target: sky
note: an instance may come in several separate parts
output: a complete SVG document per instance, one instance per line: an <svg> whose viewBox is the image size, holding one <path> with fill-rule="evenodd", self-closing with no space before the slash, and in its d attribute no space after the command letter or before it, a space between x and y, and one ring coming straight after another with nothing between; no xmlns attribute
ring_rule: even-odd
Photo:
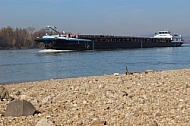
<svg viewBox="0 0 190 126"><path fill-rule="evenodd" d="M57 30L82 34L93 34L116 35L132 35L137 36L154 34L156 32L160 30L169 30L174 33L185 35L190 35L190 0L124 0L0 0L0 28L10 26L14 28L23 28L32 27L38 30L44 28L48 25L53 25L57 27Z"/></svg>

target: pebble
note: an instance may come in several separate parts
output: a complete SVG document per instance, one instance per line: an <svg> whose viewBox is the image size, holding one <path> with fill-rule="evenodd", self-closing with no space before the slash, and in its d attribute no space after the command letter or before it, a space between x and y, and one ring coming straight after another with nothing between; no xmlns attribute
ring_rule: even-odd
<svg viewBox="0 0 190 126"><path fill-rule="evenodd" d="M116 73L111 75L94 76L73 78L58 79L54 79L41 81L18 83L4 85L12 97L20 99L24 99L33 103L36 110L40 111L41 113L25 117L20 117L14 118L8 117L4 117L4 112L9 101L0 101L0 126L17 125L30 125L35 126L41 119L45 117L44 122L49 125L66 126L72 125L89 126L101 126L105 125L109 126L136 125L162 126L167 125L189 125L190 121L190 114L189 110L190 106L190 102L189 98L190 94L190 69L183 69L179 70L159 71L148 70L145 72L129 74L120 74Z"/></svg>

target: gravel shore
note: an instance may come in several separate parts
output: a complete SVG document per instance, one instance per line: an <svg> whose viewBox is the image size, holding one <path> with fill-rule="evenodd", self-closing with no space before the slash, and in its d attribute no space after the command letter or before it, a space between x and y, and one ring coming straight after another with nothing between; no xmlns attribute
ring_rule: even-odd
<svg viewBox="0 0 190 126"><path fill-rule="evenodd" d="M151 71L129 74L130 75L120 74L108 75L60 79L54 79L42 81L28 82L3 85L9 91L10 95L16 99L23 99L32 103L37 110L42 113L29 116L15 117L5 117L4 115L7 104L11 101L0 101L0 126L10 125L23 126L35 126L43 117L48 118L53 125L60 126L100 126L104 125L111 126L137 126L135 125L144 126L190 126L190 69L180 69L182 70L159 71Z"/></svg>

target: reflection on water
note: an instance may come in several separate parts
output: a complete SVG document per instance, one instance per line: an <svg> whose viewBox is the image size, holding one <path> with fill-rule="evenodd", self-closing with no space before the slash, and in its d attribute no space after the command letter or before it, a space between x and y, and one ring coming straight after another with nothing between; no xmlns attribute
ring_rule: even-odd
<svg viewBox="0 0 190 126"><path fill-rule="evenodd" d="M41 80L55 78L62 78L71 77L88 76L95 75L112 74L116 72L119 73L125 73L125 68L127 64L128 69L130 72L139 71L144 71L148 69L157 70L166 70L173 69L190 68L190 59L188 58L190 54L190 47L188 44L187 46L177 47L160 48L140 49L121 50L109 51L95 51L73 52L49 53L40 53L38 49L28 50L0 50L0 83L19 82L28 81Z"/></svg>

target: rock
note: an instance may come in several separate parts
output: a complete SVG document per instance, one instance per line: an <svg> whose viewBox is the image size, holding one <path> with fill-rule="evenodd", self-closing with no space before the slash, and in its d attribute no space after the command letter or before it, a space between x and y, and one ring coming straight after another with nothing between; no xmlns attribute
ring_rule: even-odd
<svg viewBox="0 0 190 126"><path fill-rule="evenodd" d="M150 123L149 126L158 126L158 123L155 121L154 121Z"/></svg>
<svg viewBox="0 0 190 126"><path fill-rule="evenodd" d="M4 87L5 86L0 85L0 98L1 100L6 99L8 100L10 98L8 90Z"/></svg>
<svg viewBox="0 0 190 126"><path fill-rule="evenodd" d="M124 96L128 96L128 93L125 91L121 91L123 97Z"/></svg>
<svg viewBox="0 0 190 126"><path fill-rule="evenodd" d="M97 121L93 122L90 126L102 126L106 125L106 121Z"/></svg>
<svg viewBox="0 0 190 126"><path fill-rule="evenodd" d="M27 99L26 98L26 95L20 95L20 99L23 100Z"/></svg>
<svg viewBox="0 0 190 126"><path fill-rule="evenodd" d="M114 76L119 76L119 73L114 73Z"/></svg>
<svg viewBox="0 0 190 126"><path fill-rule="evenodd" d="M52 97L50 96L48 96L42 99L42 104L45 104L49 102L51 103L52 101Z"/></svg>
<svg viewBox="0 0 190 126"><path fill-rule="evenodd" d="M187 83L186 88L190 88L190 85L188 84Z"/></svg>
<svg viewBox="0 0 190 126"><path fill-rule="evenodd" d="M40 119L36 125L37 126L55 126L55 124L50 121L48 117L48 119L44 117L41 119Z"/></svg>
<svg viewBox="0 0 190 126"><path fill-rule="evenodd" d="M36 106L39 105L39 100L37 99L35 99L31 101L32 104Z"/></svg>
<svg viewBox="0 0 190 126"><path fill-rule="evenodd" d="M146 69L145 74L152 73L154 71L152 70L147 70Z"/></svg>
<svg viewBox="0 0 190 126"><path fill-rule="evenodd" d="M114 91L110 90L108 90L105 92L105 96L108 98L113 98L115 95Z"/></svg>
<svg viewBox="0 0 190 126"><path fill-rule="evenodd" d="M9 103L7 107L5 112L5 116L11 116L15 117L24 116L32 115L34 114L36 110L34 106L29 102L25 100L16 100L14 101Z"/></svg>
<svg viewBox="0 0 190 126"><path fill-rule="evenodd" d="M158 112L158 113L155 114L155 116L161 116L162 114Z"/></svg>
<svg viewBox="0 0 190 126"><path fill-rule="evenodd" d="M21 93L22 92L18 91L14 94L17 96L21 95Z"/></svg>

